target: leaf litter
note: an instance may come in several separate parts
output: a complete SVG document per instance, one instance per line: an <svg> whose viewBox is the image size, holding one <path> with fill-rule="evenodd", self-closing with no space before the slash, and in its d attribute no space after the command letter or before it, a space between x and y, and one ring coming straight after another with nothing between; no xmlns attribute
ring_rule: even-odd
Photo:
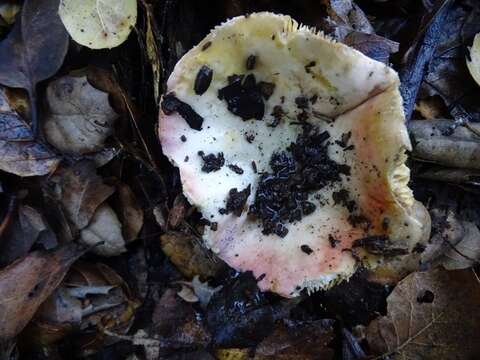
<svg viewBox="0 0 480 360"><path fill-rule="evenodd" d="M109 0L87 2L70 7L58 18L59 0L28 1L7 11L20 11L15 18L0 8L0 84L6 86L0 93L0 258L0 292L12 295L4 298L0 319L0 353L28 359L47 353L81 357L149 359L165 358L226 359L315 359L357 359L387 355L393 358L464 358L479 351L475 336L479 329L475 308L478 297L480 246L478 192L480 181L476 159L478 140L478 87L468 69L470 49L478 32L478 4L469 0L459 1L448 10L438 45L426 69L410 127L413 144L413 189L428 208L434 223L430 242L398 266L405 272L383 268L381 273L362 272L329 290L290 302L259 291L252 274L236 274L199 242L205 223L183 197L178 172L163 158L153 129L165 80L179 56L198 42L213 26L232 16L265 10L291 15L378 60L402 70L407 51L415 46L411 34L422 33L419 19L432 16L430 2L400 2L334 1L285 3L263 0L254 4L232 0L208 5L168 2L121 2L131 9L120 14ZM95 15L85 20L80 12L95 4ZM94 246L86 255L81 243ZM42 21L33 21L32 14L38 12ZM73 39L67 56L68 33ZM90 48L115 48L96 52ZM129 36L134 25L136 36Z"/></svg>

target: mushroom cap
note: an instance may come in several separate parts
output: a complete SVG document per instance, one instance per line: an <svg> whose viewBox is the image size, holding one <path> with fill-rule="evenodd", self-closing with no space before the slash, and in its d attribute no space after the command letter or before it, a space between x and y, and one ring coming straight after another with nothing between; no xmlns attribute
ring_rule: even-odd
<svg viewBox="0 0 480 360"><path fill-rule="evenodd" d="M159 120L159 135L164 154L179 168L185 197L215 226L205 228L203 237L205 244L232 267L241 271L252 271L259 279L260 289L273 291L285 297L297 296L302 289L326 289L340 280L350 278L360 261L371 267L385 260L380 251L364 251L362 239L374 239L411 251L418 242L425 240L429 232L428 213L414 199L408 185L410 173L404 162L411 146L406 128L398 77L395 71L349 47L334 41L286 16L264 12L234 18L217 27L177 63L167 83L168 91L204 120L192 125L184 111L174 111L163 105ZM302 118L319 132L330 135L325 144L330 159L347 171L338 175L338 179L308 194L308 201L315 205L316 210L297 221L284 223L289 232L283 237L265 232L260 219L249 214L248 208L254 204L263 174L272 172L271 159L273 154L289 150L305 130L297 119ZM233 74L253 74L258 83L274 84L274 89L263 98L264 113L255 120L255 112L240 118L238 109L232 109L219 91L231 83ZM231 189L243 190L251 187L243 212L239 214L224 212ZM205 172L205 159L200 154L222 154L224 162L211 171ZM281 119L275 127L275 106L282 106ZM206 74L211 77L211 81L198 82ZM243 172L233 171L228 165L236 165ZM348 199L338 200L339 194L348 195ZM306 98L309 104L301 104Z"/></svg>

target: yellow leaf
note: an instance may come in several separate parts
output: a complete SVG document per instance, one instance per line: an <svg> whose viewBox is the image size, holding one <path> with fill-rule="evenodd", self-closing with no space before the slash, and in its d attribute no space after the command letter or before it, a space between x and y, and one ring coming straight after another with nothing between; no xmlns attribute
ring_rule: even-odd
<svg viewBox="0 0 480 360"><path fill-rule="evenodd" d="M471 75L477 83L478 84L480 85L480 33L479 33L475 36L474 41L472 46L470 49L470 58L469 60L467 56L467 66Z"/></svg>
<svg viewBox="0 0 480 360"><path fill-rule="evenodd" d="M136 0L60 0L59 15L68 32L75 41L80 44L93 49L113 48L119 45L125 41L136 23L137 15L137 4Z"/></svg>

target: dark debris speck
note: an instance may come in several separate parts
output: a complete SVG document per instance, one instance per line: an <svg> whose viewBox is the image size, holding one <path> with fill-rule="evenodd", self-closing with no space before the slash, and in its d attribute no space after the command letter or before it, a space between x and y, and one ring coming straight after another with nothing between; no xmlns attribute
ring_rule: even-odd
<svg viewBox="0 0 480 360"><path fill-rule="evenodd" d="M221 152L216 155L212 153L207 155L205 155L203 151L199 151L198 154L202 159L203 160L202 171L207 172L207 173L220 170L224 165L225 161L223 153Z"/></svg>

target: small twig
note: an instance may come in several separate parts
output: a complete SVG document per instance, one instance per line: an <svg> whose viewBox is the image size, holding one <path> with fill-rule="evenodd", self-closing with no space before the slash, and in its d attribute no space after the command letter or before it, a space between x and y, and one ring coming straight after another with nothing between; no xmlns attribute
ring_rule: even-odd
<svg viewBox="0 0 480 360"><path fill-rule="evenodd" d="M7 212L4 218L0 224L0 238L1 240L2 236L11 223L13 219L13 214L17 204L17 197L14 195L10 197L10 198L7 209Z"/></svg>
<svg viewBox="0 0 480 360"><path fill-rule="evenodd" d="M34 83L28 91L28 96L30 105L31 113L31 125L33 137L36 138L39 136L39 132L38 115L37 101L36 94L36 86Z"/></svg>
<svg viewBox="0 0 480 360"><path fill-rule="evenodd" d="M434 54L439 40L442 33L442 27L446 19L446 16L453 0L439 0L436 10L432 11L431 18L424 28L426 30L420 32L415 43L415 47L411 53L406 64L400 72L401 84L400 88L404 101L405 114L408 122L413 112L418 92L425 74L426 69Z"/></svg>

